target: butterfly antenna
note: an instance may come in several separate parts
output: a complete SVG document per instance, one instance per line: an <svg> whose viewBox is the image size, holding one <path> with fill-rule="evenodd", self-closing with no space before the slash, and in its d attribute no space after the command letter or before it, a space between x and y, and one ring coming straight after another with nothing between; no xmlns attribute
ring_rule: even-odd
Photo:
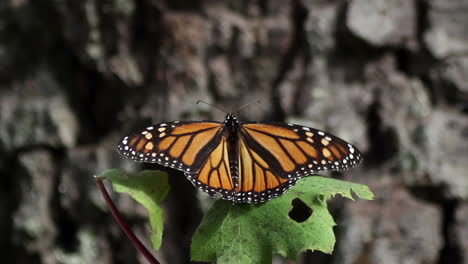
<svg viewBox="0 0 468 264"><path fill-rule="evenodd" d="M260 99L256 98L258 99L255 99L243 105L237 109L232 112L237 112L250 105L256 102L256 103L260 104Z"/></svg>
<svg viewBox="0 0 468 264"><path fill-rule="evenodd" d="M208 105L222 111L227 114L228 112L221 108L217 106L206 102L202 100L199 100L195 103L197 104L201 103L200 102Z"/></svg>

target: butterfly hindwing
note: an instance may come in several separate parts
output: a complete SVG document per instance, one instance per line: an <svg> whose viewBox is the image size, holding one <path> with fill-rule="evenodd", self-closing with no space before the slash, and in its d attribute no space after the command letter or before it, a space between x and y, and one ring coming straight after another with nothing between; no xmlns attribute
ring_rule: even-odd
<svg viewBox="0 0 468 264"><path fill-rule="evenodd" d="M218 144L210 154L203 165L201 167L199 171L191 173L186 173L186 176L196 187L214 197L219 194L224 200L233 200L233 193L234 189L237 184L237 175L232 173L230 166L230 162L228 154L228 146L226 137L223 135Z"/></svg>
<svg viewBox="0 0 468 264"><path fill-rule="evenodd" d="M215 122L179 122L174 122L157 124L146 128L140 132L123 138L117 147L120 153L127 157L136 161L144 162L155 163L181 170L188 173L198 170L221 140L221 123Z"/></svg>
<svg viewBox="0 0 468 264"><path fill-rule="evenodd" d="M277 175L271 165L258 149L249 145L249 143L242 138L239 139L238 172L238 185L235 191L236 198L232 199L236 202L241 202L252 203L265 202L280 195L294 185L297 179L286 179Z"/></svg>

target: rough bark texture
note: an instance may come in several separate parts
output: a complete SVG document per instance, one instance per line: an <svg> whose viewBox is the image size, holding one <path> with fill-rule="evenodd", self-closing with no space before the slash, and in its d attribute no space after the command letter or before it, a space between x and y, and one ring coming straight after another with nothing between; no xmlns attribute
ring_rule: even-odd
<svg viewBox="0 0 468 264"><path fill-rule="evenodd" d="M302 258L302 263L468 263L468 15L468 2L464 0L246 0L202 0L194 1L166 0L84 0L2 0L0 4L0 220L0 258L2 263L144 263L114 223L91 177L108 168L139 169L142 165L127 161L116 153L115 146L119 137L136 127L161 121L177 119L223 119L223 114L216 110L193 102L200 99L231 109L255 98L262 98L263 104L249 107L240 113L242 119L288 121L325 129L356 144L365 154L364 164L355 170L339 174L352 181L368 184L377 196L376 201L338 202L333 207L338 221L336 250L332 256L308 252ZM204 199L179 172L171 171L172 190L165 204L167 223L162 250L157 254L163 263L187 263L190 239L201 218ZM141 237L149 236L145 212L128 197L115 195L116 203Z"/></svg>

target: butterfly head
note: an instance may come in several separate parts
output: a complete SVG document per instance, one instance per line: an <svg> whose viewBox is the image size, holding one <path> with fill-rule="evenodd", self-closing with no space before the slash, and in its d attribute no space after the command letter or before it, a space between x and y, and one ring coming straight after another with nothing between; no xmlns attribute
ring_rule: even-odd
<svg viewBox="0 0 468 264"><path fill-rule="evenodd" d="M235 113L230 113L226 115L224 122L224 126L234 128L238 126L239 124L239 122L237 118L234 114Z"/></svg>

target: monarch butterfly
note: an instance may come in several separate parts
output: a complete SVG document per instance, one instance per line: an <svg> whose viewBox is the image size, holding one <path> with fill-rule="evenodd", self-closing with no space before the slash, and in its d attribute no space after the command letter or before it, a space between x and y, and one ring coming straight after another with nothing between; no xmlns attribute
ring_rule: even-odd
<svg viewBox="0 0 468 264"><path fill-rule="evenodd" d="M193 185L212 196L239 203L262 203L279 196L296 184L300 178L319 171L330 170L345 170L353 167L362 161L362 155L356 147L335 136L313 128L293 124L250 122L240 122L233 113L228 113L223 122L205 121L178 121L162 123L147 127L142 131L123 138L118 145L118 152L135 161L155 163L183 171Z"/></svg>

